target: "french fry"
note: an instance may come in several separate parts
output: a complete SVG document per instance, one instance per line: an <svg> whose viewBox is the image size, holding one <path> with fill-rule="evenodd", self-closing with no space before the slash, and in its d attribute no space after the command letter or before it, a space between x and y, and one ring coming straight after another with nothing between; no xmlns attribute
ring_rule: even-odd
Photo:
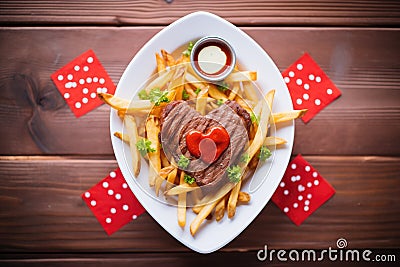
<svg viewBox="0 0 400 267"><path fill-rule="evenodd" d="M300 118L307 112L307 109L303 109L301 110L296 110L288 112L273 113L272 116L273 122L276 123L283 122Z"/></svg>
<svg viewBox="0 0 400 267"><path fill-rule="evenodd" d="M217 203L219 199L216 199L218 200L209 203L204 206L196 217L192 222L190 226L190 232L192 236L194 236L198 230L201 224L212 211L217 204Z"/></svg>
<svg viewBox="0 0 400 267"><path fill-rule="evenodd" d="M157 53L154 55L156 56L157 72L158 72L160 76L164 70L165 71L166 68L165 63L163 57L162 57Z"/></svg>
<svg viewBox="0 0 400 267"><path fill-rule="evenodd" d="M260 99L259 95L254 87L253 83L250 81L245 81L247 82L242 82L243 90L243 97L249 100L256 102Z"/></svg>
<svg viewBox="0 0 400 267"><path fill-rule="evenodd" d="M148 94L152 89L156 88L160 88L161 89L170 81L173 76L175 72L176 71L172 68L168 69L170 70L165 70L164 72L160 73L160 75L148 84L143 90L145 90Z"/></svg>
<svg viewBox="0 0 400 267"><path fill-rule="evenodd" d="M151 143L151 147L156 151L148 153L148 157L150 162L149 167L149 182L150 186L154 186L155 184L156 179L158 178L158 174L161 168L160 151L160 147L159 140L158 136L160 131L158 118L151 116L150 115L146 122L146 126L147 138Z"/></svg>
<svg viewBox="0 0 400 267"><path fill-rule="evenodd" d="M246 101L242 100L244 99L237 95L236 96L234 100L243 108L250 114L252 113L252 109Z"/></svg>
<svg viewBox="0 0 400 267"><path fill-rule="evenodd" d="M106 93L98 93L98 97L104 102L108 105L115 109L124 113L132 115L135 114L142 112L146 113L150 111L153 105L149 100L132 100L130 103L128 100Z"/></svg>
<svg viewBox="0 0 400 267"><path fill-rule="evenodd" d="M240 85L237 81L236 83L234 83L229 94L228 99L231 100L235 100L233 99L237 96L235 95L238 95L240 87Z"/></svg>
<svg viewBox="0 0 400 267"><path fill-rule="evenodd" d="M128 145L129 143L129 138L125 133L125 135L120 132L115 132L114 135L116 137L122 140L122 141L127 143Z"/></svg>
<svg viewBox="0 0 400 267"><path fill-rule="evenodd" d="M208 95L208 86L207 88L200 91L196 100L196 112L197 110L200 114L205 115L206 108Z"/></svg>
<svg viewBox="0 0 400 267"><path fill-rule="evenodd" d="M210 84L209 87L209 95L213 98L217 100L219 100L221 99L224 103L227 99L228 101L228 98L224 93L219 90L218 89L214 84Z"/></svg>
<svg viewBox="0 0 400 267"><path fill-rule="evenodd" d="M157 197L159 194L160 188L162 184L169 174L174 168L173 166L168 166L163 168L162 168L159 173L159 174L156 179L155 184L155 191Z"/></svg>
<svg viewBox="0 0 400 267"><path fill-rule="evenodd" d="M226 207L226 198L227 198L226 196L222 198L221 199L217 204L215 209L215 213L216 221L220 221L224 216Z"/></svg>
<svg viewBox="0 0 400 267"><path fill-rule="evenodd" d="M282 145L286 143L287 141L285 139L273 136L270 136L265 139L264 145L269 146Z"/></svg>
<svg viewBox="0 0 400 267"><path fill-rule="evenodd" d="M240 191L238 195L238 202L245 203L246 205L249 201L250 203L251 198L249 194L245 192L241 191Z"/></svg>
<svg viewBox="0 0 400 267"><path fill-rule="evenodd" d="M167 191L171 188L174 183L175 179L177 175L177 168L175 168L168 174L167 181L167 182L165 186L165 191Z"/></svg>
<svg viewBox="0 0 400 267"><path fill-rule="evenodd" d="M164 167L170 166L170 163L163 150L164 149L160 149L160 156L161 162L161 166Z"/></svg>
<svg viewBox="0 0 400 267"><path fill-rule="evenodd" d="M228 218L232 218L235 214L236 213L236 209L238 197L238 195L240 191L242 181L240 180L233 188L229 196L229 198L227 208Z"/></svg>
<svg viewBox="0 0 400 267"><path fill-rule="evenodd" d="M185 80L186 66L181 66L176 68L179 68L177 69L172 81L169 86L169 90L171 91L175 91L175 95L174 95L175 100L180 100L182 99L182 95L184 87ZM170 99L173 100L174 100L174 99Z"/></svg>
<svg viewBox="0 0 400 267"><path fill-rule="evenodd" d="M178 224L182 227L184 227L186 223L186 193L182 193L178 195L178 205L177 210ZM181 172L180 179L180 185L185 184L184 177L185 172Z"/></svg>
<svg viewBox="0 0 400 267"><path fill-rule="evenodd" d="M165 61L167 66L171 67L175 65L175 58L174 60L173 56L163 49L162 48L161 53L162 54L164 61Z"/></svg>
<svg viewBox="0 0 400 267"><path fill-rule="evenodd" d="M136 177L138 177L140 170L141 165L141 161L140 154L136 146L136 144L139 138L137 131L137 127L135 119L133 116L126 115L125 117L124 115L124 124L126 128L127 135L128 141L129 139L129 144L132 160L132 165L135 178Z"/></svg>
<svg viewBox="0 0 400 267"><path fill-rule="evenodd" d="M225 80L228 83L234 82L249 81L253 81L257 80L257 72L253 71L240 71L238 72L234 72L229 75Z"/></svg>
<svg viewBox="0 0 400 267"><path fill-rule="evenodd" d="M183 193L191 192L192 191L201 189L195 184L189 185L186 182L185 184L181 184L172 188L164 193L164 194L168 196L177 195Z"/></svg>

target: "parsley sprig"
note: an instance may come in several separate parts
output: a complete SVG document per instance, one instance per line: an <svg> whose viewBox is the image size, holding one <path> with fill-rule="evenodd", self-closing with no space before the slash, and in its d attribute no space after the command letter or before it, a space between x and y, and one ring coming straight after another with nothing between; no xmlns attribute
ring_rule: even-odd
<svg viewBox="0 0 400 267"><path fill-rule="evenodd" d="M195 182L195 178L194 178L189 175L185 174L184 177L184 181L189 184L193 184Z"/></svg>
<svg viewBox="0 0 400 267"><path fill-rule="evenodd" d="M145 138L141 138L136 144L136 146L142 156L144 156L148 153L153 152L155 152L155 149L151 147L152 142L149 140Z"/></svg>
<svg viewBox="0 0 400 267"><path fill-rule="evenodd" d="M218 90L223 91L221 92L226 92L229 88L229 84L223 81L221 83L220 81L217 85Z"/></svg>
<svg viewBox="0 0 400 267"><path fill-rule="evenodd" d="M182 54L185 56L189 57L193 48L194 44L193 42L189 42L187 49L185 51L184 50Z"/></svg>
<svg viewBox="0 0 400 267"><path fill-rule="evenodd" d="M178 167L182 169L186 169L190 163L190 160L186 157L184 155L180 155L180 157L178 161Z"/></svg>
<svg viewBox="0 0 400 267"><path fill-rule="evenodd" d="M240 166L236 165L235 165L228 167L226 171L227 171L228 177L230 181L230 182L235 183L239 182L241 178L242 173L241 170Z"/></svg>
<svg viewBox="0 0 400 267"><path fill-rule="evenodd" d="M161 103L166 102L164 103L169 103L170 101L167 96L168 96L168 91L162 91L158 88L155 88L150 91L149 96L150 102L154 103L155 106L159 106Z"/></svg>
<svg viewBox="0 0 400 267"><path fill-rule="evenodd" d="M262 161L266 161L272 154L270 150L265 146L262 146L260 149L259 159Z"/></svg>

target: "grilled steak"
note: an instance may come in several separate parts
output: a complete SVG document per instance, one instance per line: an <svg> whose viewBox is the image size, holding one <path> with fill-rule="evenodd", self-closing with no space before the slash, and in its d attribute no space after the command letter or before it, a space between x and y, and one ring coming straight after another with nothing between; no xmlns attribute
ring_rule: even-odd
<svg viewBox="0 0 400 267"><path fill-rule="evenodd" d="M248 135L251 123L250 114L234 101L228 101L223 105L204 116L200 114L192 108L184 101L174 101L164 108L161 120L162 125L161 134L161 140L165 154L169 157L173 157L177 163L181 154L190 159L190 165L184 170L190 175L195 178L196 182L199 186L208 185L214 185L219 183L225 175L227 166L236 163L238 158L247 144L248 140ZM186 135L192 130L197 130L204 133L209 129L215 126L222 126L226 129L230 136L230 143L228 147L214 163L208 164L192 156L189 152L186 143Z"/></svg>

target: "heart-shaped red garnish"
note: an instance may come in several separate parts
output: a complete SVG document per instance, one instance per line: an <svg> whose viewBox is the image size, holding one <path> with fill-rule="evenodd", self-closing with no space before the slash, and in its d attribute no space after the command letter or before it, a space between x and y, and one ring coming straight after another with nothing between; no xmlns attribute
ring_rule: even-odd
<svg viewBox="0 0 400 267"><path fill-rule="evenodd" d="M191 155L197 158L201 158L205 162L210 164L212 163L219 158L219 157L229 145L230 139L229 135L225 128L221 126L216 126L209 129L205 134L197 130L191 130L186 136L186 141L187 147Z"/></svg>

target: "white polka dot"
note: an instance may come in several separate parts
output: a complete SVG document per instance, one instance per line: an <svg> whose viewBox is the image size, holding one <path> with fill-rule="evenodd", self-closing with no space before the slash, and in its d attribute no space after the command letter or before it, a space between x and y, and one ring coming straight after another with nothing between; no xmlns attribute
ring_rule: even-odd
<svg viewBox="0 0 400 267"><path fill-rule="evenodd" d="M297 85L301 85L302 84L302 80L301 79L297 79L296 82Z"/></svg>
<svg viewBox="0 0 400 267"><path fill-rule="evenodd" d="M93 200L90 202L91 206L96 206L96 204L97 204L95 200Z"/></svg>
<svg viewBox="0 0 400 267"><path fill-rule="evenodd" d="M109 183L107 182L103 182L102 186L104 187L102 188L108 188L109 187Z"/></svg>
<svg viewBox="0 0 400 267"><path fill-rule="evenodd" d="M79 71L80 69L81 68L77 65L75 65L74 68L75 71Z"/></svg>
<svg viewBox="0 0 400 267"><path fill-rule="evenodd" d="M93 100L96 96L96 93L92 92L90 95L90 96Z"/></svg>
<svg viewBox="0 0 400 267"><path fill-rule="evenodd" d="M128 188L128 185L125 183L124 182L122 186L124 189Z"/></svg>
<svg viewBox="0 0 400 267"><path fill-rule="evenodd" d="M137 219L137 215L133 215L132 218L133 220Z"/></svg>
<svg viewBox="0 0 400 267"><path fill-rule="evenodd" d="M109 175L111 178L115 178L116 177L116 173L113 171L109 173Z"/></svg>
<svg viewBox="0 0 400 267"><path fill-rule="evenodd" d="M64 77L62 76L64 75L58 75L58 80L61 81L62 81Z"/></svg>
<svg viewBox="0 0 400 267"><path fill-rule="evenodd" d="M294 203L293 206L295 208L299 207L298 206L298 203Z"/></svg>
<svg viewBox="0 0 400 267"><path fill-rule="evenodd" d="M100 84L104 84L105 83L105 79L104 78L100 78L99 81Z"/></svg>
<svg viewBox="0 0 400 267"><path fill-rule="evenodd" d="M289 208L287 207L286 208L285 206L284 211L286 214L289 210Z"/></svg>
<svg viewBox="0 0 400 267"><path fill-rule="evenodd" d="M86 73L89 69L89 67L88 66L84 66L83 69Z"/></svg>
<svg viewBox="0 0 400 267"><path fill-rule="evenodd" d="M315 79L315 80L317 83L321 82L321 77L317 76Z"/></svg>
<svg viewBox="0 0 400 267"><path fill-rule="evenodd" d="M311 181L310 183L309 181L307 184L307 187L311 187L312 185Z"/></svg>
<svg viewBox="0 0 400 267"><path fill-rule="evenodd" d="M92 82L92 78L91 77L87 77L86 80L87 83L91 83Z"/></svg>
<svg viewBox="0 0 400 267"><path fill-rule="evenodd" d="M114 214L116 213L116 209L115 208L111 208L110 211L113 215Z"/></svg>
<svg viewBox="0 0 400 267"><path fill-rule="evenodd" d="M99 78L98 80L98 77L94 77L93 80L93 82L98 82Z"/></svg>
<svg viewBox="0 0 400 267"><path fill-rule="evenodd" d="M93 57L88 57L87 60L88 63L93 63Z"/></svg>
<svg viewBox="0 0 400 267"><path fill-rule="evenodd" d="M84 104L88 103L88 100L85 96L83 99L82 97L82 101Z"/></svg>
<svg viewBox="0 0 400 267"><path fill-rule="evenodd" d="M110 224L112 222L111 218L106 218L106 223Z"/></svg>
<svg viewBox="0 0 400 267"><path fill-rule="evenodd" d="M310 87L309 84L305 83L303 86L303 87L305 90L309 90Z"/></svg>
<svg viewBox="0 0 400 267"><path fill-rule="evenodd" d="M296 178L297 181L300 181L301 177L300 175L297 175Z"/></svg>
<svg viewBox="0 0 400 267"><path fill-rule="evenodd" d="M321 104L321 100L319 99L315 99L314 104L315 102L315 105L319 106Z"/></svg>
<svg viewBox="0 0 400 267"><path fill-rule="evenodd" d="M311 170L310 166L306 166L305 169L305 171L309 172Z"/></svg>
<svg viewBox="0 0 400 267"><path fill-rule="evenodd" d="M296 101L297 104L300 105L302 104L302 101L299 97Z"/></svg>
<svg viewBox="0 0 400 267"><path fill-rule="evenodd" d="M88 88L83 88L82 92L84 93L82 94L87 94L89 92Z"/></svg>
<svg viewBox="0 0 400 267"><path fill-rule="evenodd" d="M284 192L284 195L288 195L289 193L289 191L288 190L284 190L283 194Z"/></svg>
<svg viewBox="0 0 400 267"><path fill-rule="evenodd" d="M309 209L309 207L308 206L304 206L304 211L308 211Z"/></svg>
<svg viewBox="0 0 400 267"><path fill-rule="evenodd" d="M121 196L118 192L115 196L116 199L119 200L121 199Z"/></svg>
<svg viewBox="0 0 400 267"><path fill-rule="evenodd" d="M108 190L108 195L112 196L114 193L115 192L111 189Z"/></svg>
<svg viewBox="0 0 400 267"><path fill-rule="evenodd" d="M305 187L301 185L298 186L298 191L301 192L305 190Z"/></svg>
<svg viewBox="0 0 400 267"><path fill-rule="evenodd" d="M70 95L69 93L64 93L64 98L67 99L71 96Z"/></svg>
<svg viewBox="0 0 400 267"><path fill-rule="evenodd" d="M84 194L86 198L89 198L91 194L89 193L91 192L85 192L85 194Z"/></svg>
<svg viewBox="0 0 400 267"><path fill-rule="evenodd" d="M107 93L107 88L105 87L102 88L102 93Z"/></svg>
<svg viewBox="0 0 400 267"><path fill-rule="evenodd" d="M313 172L312 176L315 178L319 175L318 174L317 172Z"/></svg>
<svg viewBox="0 0 400 267"><path fill-rule="evenodd" d="M284 77L284 79L285 83L289 83L290 82L290 78L288 77Z"/></svg>
<svg viewBox="0 0 400 267"><path fill-rule="evenodd" d="M297 166L294 162L292 165L291 163L291 168L294 169L296 169Z"/></svg>
<svg viewBox="0 0 400 267"><path fill-rule="evenodd" d="M308 76L309 80L313 81L315 78L316 77L312 74L311 74Z"/></svg>
<svg viewBox="0 0 400 267"><path fill-rule="evenodd" d="M127 205L123 205L122 209L123 207L123 210L127 211L129 208L129 206Z"/></svg>
<svg viewBox="0 0 400 267"><path fill-rule="evenodd" d="M289 77L294 77L295 75L296 74L292 71L289 72Z"/></svg>
<svg viewBox="0 0 400 267"><path fill-rule="evenodd" d="M298 198L298 199L300 202L303 198L303 196L299 195Z"/></svg>
<svg viewBox="0 0 400 267"><path fill-rule="evenodd" d="M76 102L75 104L75 108L77 108L77 109L81 108L81 103L80 102Z"/></svg>
<svg viewBox="0 0 400 267"><path fill-rule="evenodd" d="M284 187L285 185L284 181L283 183L282 181L280 184L280 187Z"/></svg>
<svg viewBox="0 0 400 267"><path fill-rule="evenodd" d="M85 83L85 80L84 79L80 79L79 81L79 85L80 83L81 85Z"/></svg>
<svg viewBox="0 0 400 267"><path fill-rule="evenodd" d="M319 181L318 180L314 180L314 185L317 185L315 186L319 185Z"/></svg>
<svg viewBox="0 0 400 267"><path fill-rule="evenodd" d="M67 78L68 80L72 80L73 79L73 75L72 74L68 74Z"/></svg>
<svg viewBox="0 0 400 267"><path fill-rule="evenodd" d="M303 65L299 63L298 65L297 63L297 68L298 70L302 70L303 69Z"/></svg>
<svg viewBox="0 0 400 267"><path fill-rule="evenodd" d="M309 200L305 200L305 202L304 202L307 207L310 203L310 201Z"/></svg>
<svg viewBox="0 0 400 267"><path fill-rule="evenodd" d="M303 93L303 98L304 100L308 100L309 98L309 96L306 92L304 95Z"/></svg>
<svg viewBox="0 0 400 267"><path fill-rule="evenodd" d="M76 82L72 82L71 84L72 88L76 88L77 87L77 83Z"/></svg>
<svg viewBox="0 0 400 267"><path fill-rule="evenodd" d="M307 198L310 199L312 198L312 194L307 194Z"/></svg>
<svg viewBox="0 0 400 267"><path fill-rule="evenodd" d="M72 83L71 82L67 82L65 85L65 89L66 88L68 89L72 87Z"/></svg>
<svg viewBox="0 0 400 267"><path fill-rule="evenodd" d="M97 93L101 93L102 91L102 89L103 88L99 87L96 89Z"/></svg>
<svg viewBox="0 0 400 267"><path fill-rule="evenodd" d="M328 88L326 92L327 92L328 95L332 95L333 91L332 89Z"/></svg>
<svg viewBox="0 0 400 267"><path fill-rule="evenodd" d="M296 176L292 176L291 179L292 182L296 182L297 181Z"/></svg>

